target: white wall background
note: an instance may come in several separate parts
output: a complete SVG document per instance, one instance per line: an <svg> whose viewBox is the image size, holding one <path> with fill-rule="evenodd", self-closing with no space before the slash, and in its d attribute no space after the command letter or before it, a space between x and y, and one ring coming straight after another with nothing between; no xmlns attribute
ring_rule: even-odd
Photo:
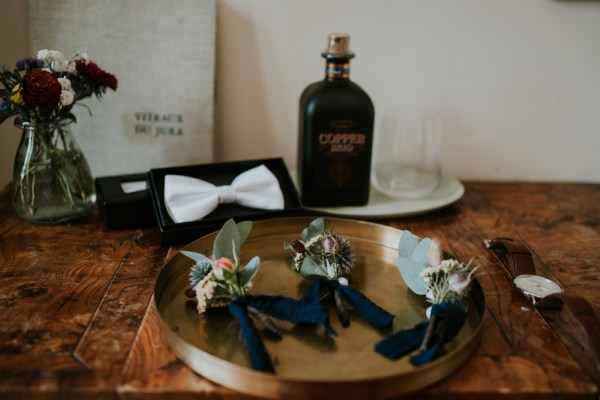
<svg viewBox="0 0 600 400"><path fill-rule="evenodd" d="M445 120L443 172L461 179L566 181L600 182L600 1L547 0L217 0L216 160L222 161L281 156L292 170L295 166L299 94L306 85L323 77L324 63L320 55L330 31L345 31L352 35L351 45L357 56L352 63L351 77L370 94L378 111L396 104L424 105L439 110ZM4 11L0 15L0 62L12 66L17 59L29 53L26 37L27 9L23 0L0 0ZM10 122L0 126L0 186L9 182L18 133Z"/></svg>

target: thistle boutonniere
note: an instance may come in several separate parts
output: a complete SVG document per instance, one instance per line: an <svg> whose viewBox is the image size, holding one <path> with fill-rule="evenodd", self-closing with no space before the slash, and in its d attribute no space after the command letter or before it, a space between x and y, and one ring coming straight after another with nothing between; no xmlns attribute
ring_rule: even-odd
<svg viewBox="0 0 600 400"><path fill-rule="evenodd" d="M466 317L464 300L473 281L476 268L471 269L472 259L466 265L454 259L443 259L443 253L438 242L429 238L419 239L408 231L403 231L399 243L399 255L397 263L401 275L408 288L417 295L423 295L432 306L428 308L427 315L428 319L407 330L401 330L389 336L376 344L376 350L388 358L397 359L418 348L420 353L410 358L412 364L419 365L429 362L437 356L442 346L456 336L464 324Z"/></svg>
<svg viewBox="0 0 600 400"><path fill-rule="evenodd" d="M317 218L311 222L309 226L303 230L300 239L284 243L284 248L293 251L292 264L295 271L308 278L316 277L303 296L300 301L318 303L321 298L321 291L333 294L336 310L343 326L346 327L351 323L346 303L365 320L377 327L382 328L391 326L394 317L385 310L372 302L365 296L349 285L351 272L355 265L354 251L349 240L330 229L326 228L324 218Z"/></svg>
<svg viewBox="0 0 600 400"><path fill-rule="evenodd" d="M240 263L239 254L241 245L246 239L252 227L252 222L246 221L237 224L232 220L228 220L218 234L214 242L212 256L208 256L198 253L182 250L181 253L195 261L189 274L190 288L185 292L188 296L197 299L197 309L200 314L205 313L209 307L225 306L231 301L246 294L252 287L252 280L259 270L260 258L255 255L243 268Z"/></svg>
<svg viewBox="0 0 600 400"><path fill-rule="evenodd" d="M240 251L252 228L252 222L248 221L237 223L231 218L223 226L215 238L212 255L208 256L203 254L187 251L181 251L182 254L194 261L189 274L190 287L186 291L187 296L196 299L198 313L202 316L215 307L227 307L231 315L239 321L243 338L244 338L253 369L274 374L274 365L257 329L254 325L253 320L260 322L266 330L277 336L282 336L282 332L271 319L271 317L295 323L323 324L326 334L334 335L335 333L329 325L327 311L318 304L305 303L283 296L251 295L247 293L253 286L252 282L259 270L260 258L254 255L243 267L241 262Z"/></svg>

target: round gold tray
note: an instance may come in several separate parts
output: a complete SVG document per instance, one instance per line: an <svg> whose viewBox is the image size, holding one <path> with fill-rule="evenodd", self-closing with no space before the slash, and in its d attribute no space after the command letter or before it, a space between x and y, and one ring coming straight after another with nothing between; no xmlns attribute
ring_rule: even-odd
<svg viewBox="0 0 600 400"><path fill-rule="evenodd" d="M212 381L241 392L261 397L295 399L342 398L346 399L383 398L401 395L427 386L451 374L465 362L477 347L481 329L485 302L481 288L475 280L470 294L467 320L459 335L445 346L446 353L431 363L418 367L411 366L407 357L393 362L374 351L374 344L390 332L376 330L351 312L351 326L342 328L332 305L330 309L330 323L339 336L331 338L325 336L322 327L298 326L275 320L285 334L278 340L265 331L261 335L277 369L274 375L255 371L251 368L238 323L225 308L211 310L200 317L183 292L189 287L188 276L193 261L179 253L169 260L159 275L155 289L155 300L164 336L179 358L199 374ZM400 326L407 328L424 319L427 305L423 296L416 296L405 286L396 265L401 230L373 223L335 218L325 218L326 227L349 239L355 250L356 260L350 283L373 301L398 317ZM261 259L260 268L255 280L251 294L284 295L299 299L310 282L291 269L291 253L283 248L284 242L298 239L302 231L314 218L299 217L256 221L248 238L241 248L242 264L257 254ZM184 249L207 255L211 253L216 231L193 242Z"/></svg>

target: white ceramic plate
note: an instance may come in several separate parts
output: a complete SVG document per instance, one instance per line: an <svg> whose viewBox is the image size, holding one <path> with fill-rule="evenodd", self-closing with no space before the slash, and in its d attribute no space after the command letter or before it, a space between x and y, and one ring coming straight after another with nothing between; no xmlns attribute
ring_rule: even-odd
<svg viewBox="0 0 600 400"><path fill-rule="evenodd" d="M457 179L449 177L443 177L440 185L436 191L426 197L418 199L395 199L382 194L372 187L370 192L369 201L366 206L338 207L316 207L304 206L305 209L330 215L351 217L369 219L380 219L394 217L417 215L435 210L451 204L461 198L464 193L464 186Z"/></svg>

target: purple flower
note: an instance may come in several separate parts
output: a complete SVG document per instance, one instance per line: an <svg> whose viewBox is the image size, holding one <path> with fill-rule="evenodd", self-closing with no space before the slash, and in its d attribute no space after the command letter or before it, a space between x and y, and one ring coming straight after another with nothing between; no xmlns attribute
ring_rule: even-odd
<svg viewBox="0 0 600 400"><path fill-rule="evenodd" d="M16 66L17 70L24 71L28 71L32 69L42 68L44 64L44 61L40 59L31 57L27 57L18 61L17 60Z"/></svg>
<svg viewBox="0 0 600 400"><path fill-rule="evenodd" d="M448 279L449 284L452 290L460 294L464 292L469 287L472 280L472 272L465 268L451 273Z"/></svg>
<svg viewBox="0 0 600 400"><path fill-rule="evenodd" d="M333 254L337 253L339 251L340 245L338 240L336 236L328 233L323 241L323 247L324 251L328 253Z"/></svg>

